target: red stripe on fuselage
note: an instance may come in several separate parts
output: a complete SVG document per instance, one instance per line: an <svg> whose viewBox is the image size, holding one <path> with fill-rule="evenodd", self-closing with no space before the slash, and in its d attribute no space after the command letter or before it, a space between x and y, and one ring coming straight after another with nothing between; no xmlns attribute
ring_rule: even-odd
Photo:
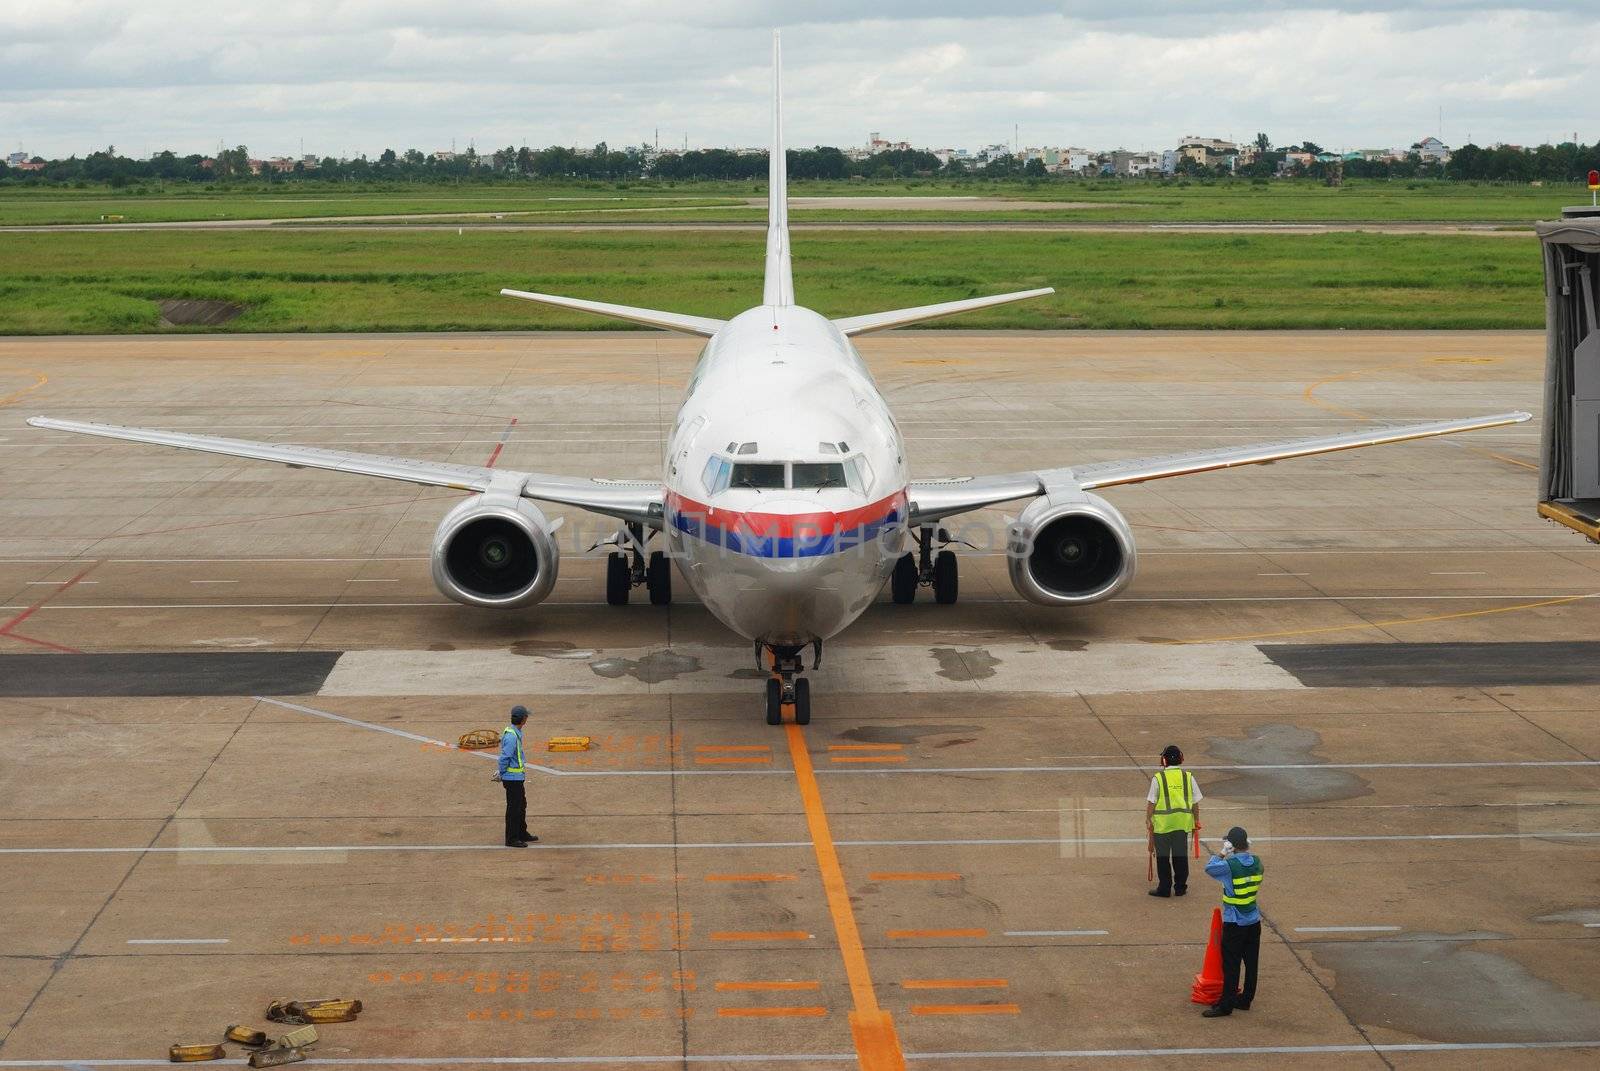
<svg viewBox="0 0 1600 1071"><path fill-rule="evenodd" d="M893 511L903 520L906 516L907 493L901 490L873 503L849 510L786 514L719 509L670 491L666 498L670 512L706 518L707 522L724 529L735 528L760 538L794 538L847 532L881 522Z"/></svg>

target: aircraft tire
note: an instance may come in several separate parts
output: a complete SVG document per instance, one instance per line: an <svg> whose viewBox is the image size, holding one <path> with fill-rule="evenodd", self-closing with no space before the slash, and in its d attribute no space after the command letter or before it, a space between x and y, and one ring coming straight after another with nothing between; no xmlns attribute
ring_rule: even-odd
<svg viewBox="0 0 1600 1071"><path fill-rule="evenodd" d="M809 680L803 677L798 677L794 682L795 708L795 723L799 725L806 725L810 723L811 717L811 702Z"/></svg>
<svg viewBox="0 0 1600 1071"><path fill-rule="evenodd" d="M672 580L670 563L663 551L655 551L650 555L647 572L647 586L651 604L659 606L670 605L672 596Z"/></svg>
<svg viewBox="0 0 1600 1071"><path fill-rule="evenodd" d="M782 688L781 683L776 677L768 678L765 691L766 707L766 721L768 725L780 725L782 720Z"/></svg>
<svg viewBox="0 0 1600 1071"><path fill-rule="evenodd" d="M949 605L957 602L959 586L958 581L958 565L956 556L953 551L945 550L938 553L935 559L933 584L936 602L941 605Z"/></svg>
<svg viewBox="0 0 1600 1071"><path fill-rule="evenodd" d="M627 606L631 584L631 573L626 555L613 552L607 555L606 576L606 601L610 606Z"/></svg>
<svg viewBox="0 0 1600 1071"><path fill-rule="evenodd" d="M919 579L917 566L913 555L905 554L896 561L891 578L891 591L892 601L896 604L905 605L914 602Z"/></svg>

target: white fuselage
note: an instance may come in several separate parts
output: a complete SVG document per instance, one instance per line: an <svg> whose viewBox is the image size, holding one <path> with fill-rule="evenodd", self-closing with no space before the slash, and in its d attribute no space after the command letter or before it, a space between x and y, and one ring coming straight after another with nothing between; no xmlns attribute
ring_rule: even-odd
<svg viewBox="0 0 1600 1071"><path fill-rule="evenodd" d="M732 319L710 339L695 368L667 444L663 480L666 491L664 532L681 574L716 617L745 638L772 644L800 645L832 637L853 621L873 600L906 547L907 478L902 437L865 364L847 337L829 320L803 307L758 306Z"/></svg>

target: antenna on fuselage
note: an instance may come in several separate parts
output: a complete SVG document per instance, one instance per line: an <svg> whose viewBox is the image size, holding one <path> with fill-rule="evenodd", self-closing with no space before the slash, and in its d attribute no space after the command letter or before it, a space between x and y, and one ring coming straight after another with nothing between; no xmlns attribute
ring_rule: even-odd
<svg viewBox="0 0 1600 1071"><path fill-rule="evenodd" d="M772 51L773 89L773 128L769 158L769 214L763 300L764 306L793 305L794 297L787 219L786 184L786 155L782 134L781 103L781 45L779 32L774 29Z"/></svg>

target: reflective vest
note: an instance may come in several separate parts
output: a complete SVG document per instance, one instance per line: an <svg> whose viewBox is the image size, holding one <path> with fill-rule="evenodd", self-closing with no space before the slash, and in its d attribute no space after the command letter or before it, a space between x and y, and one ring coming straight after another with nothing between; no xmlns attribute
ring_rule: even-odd
<svg viewBox="0 0 1600 1071"><path fill-rule="evenodd" d="M502 740L507 733L515 735L516 740L515 759L507 766L506 773L525 774L525 765L522 733L512 726L508 726L503 729Z"/></svg>
<svg viewBox="0 0 1600 1071"><path fill-rule="evenodd" d="M1259 856L1252 856L1252 861L1248 865L1231 855L1226 860L1234 893L1230 896L1225 889L1222 898L1224 903L1247 912L1255 907L1258 891L1263 878L1263 867Z"/></svg>
<svg viewBox="0 0 1600 1071"><path fill-rule="evenodd" d="M1152 816L1153 832L1160 834L1178 831L1189 832L1195 828L1193 795L1194 785L1192 775L1180 768L1168 768L1160 771L1155 775L1157 786L1157 798Z"/></svg>

